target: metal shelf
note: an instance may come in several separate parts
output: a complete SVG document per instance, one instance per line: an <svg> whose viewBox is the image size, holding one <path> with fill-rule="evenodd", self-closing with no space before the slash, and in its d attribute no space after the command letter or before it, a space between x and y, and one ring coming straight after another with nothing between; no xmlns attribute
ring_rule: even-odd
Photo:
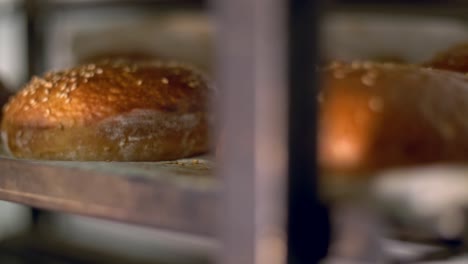
<svg viewBox="0 0 468 264"><path fill-rule="evenodd" d="M19 203L39 208L98 217L183 232L201 236L210 237L214 236L215 217L217 205L217 184L212 175L213 167L211 161L205 158L189 159L170 162L65 162L44 162L20 160L0 157L0 199Z"/></svg>

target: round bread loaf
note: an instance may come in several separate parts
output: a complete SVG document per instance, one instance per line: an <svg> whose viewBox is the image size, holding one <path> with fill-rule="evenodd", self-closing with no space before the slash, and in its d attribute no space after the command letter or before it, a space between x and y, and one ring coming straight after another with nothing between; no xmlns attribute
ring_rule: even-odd
<svg viewBox="0 0 468 264"><path fill-rule="evenodd" d="M417 66L410 66L364 62L357 62L349 64L336 64L323 71L323 88L319 96L319 131L318 135L319 153L319 164L323 171L343 175L367 175L390 168L414 166L436 163L465 163L468 159L468 120L466 116L468 112L468 77L460 73L422 68Z"/></svg>
<svg viewBox="0 0 468 264"><path fill-rule="evenodd" d="M16 95L4 106L4 118L2 122L2 138L9 152L15 157L37 159L64 160L151 161L178 159L206 152L209 145L208 105L212 91L203 76L188 66L171 62L141 62L137 63L120 60L83 65L64 71L48 73L42 78L35 77Z"/></svg>

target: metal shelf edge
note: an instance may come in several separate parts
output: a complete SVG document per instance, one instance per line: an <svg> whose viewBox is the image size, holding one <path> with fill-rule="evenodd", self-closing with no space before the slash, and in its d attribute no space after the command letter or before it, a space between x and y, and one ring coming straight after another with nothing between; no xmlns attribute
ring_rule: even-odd
<svg viewBox="0 0 468 264"><path fill-rule="evenodd" d="M0 158L0 199L45 209L84 215L177 231L207 237L213 237L217 204L217 195L216 184L211 184L204 188L198 188L196 182L200 172L196 171L191 175L190 168L184 170L185 175L180 176L180 171L166 167L160 171L156 169L154 173L155 177L150 177L136 173L128 175L104 171L66 167L4 158ZM180 177L184 177L185 184L180 184ZM208 177L214 180L210 175L205 175Z"/></svg>

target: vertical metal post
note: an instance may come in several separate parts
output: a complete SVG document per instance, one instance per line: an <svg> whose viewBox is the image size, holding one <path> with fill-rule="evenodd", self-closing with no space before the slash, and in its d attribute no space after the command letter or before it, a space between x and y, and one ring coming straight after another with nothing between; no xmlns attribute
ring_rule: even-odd
<svg viewBox="0 0 468 264"><path fill-rule="evenodd" d="M218 28L217 45L218 49L217 68L218 83L221 93L219 108L223 114L221 116L223 132L223 148L220 173L223 181L220 194L222 198L221 219L220 229L222 246L220 262L224 264L251 264L255 263L282 264L285 260L285 252L283 212L286 168L286 101L287 95L286 84L284 32L285 26L285 0L214 0Z"/></svg>
<svg viewBox="0 0 468 264"><path fill-rule="evenodd" d="M41 4L46 5L47 4L36 0L25 0L26 19L27 45L27 57L28 69L26 78L29 79L33 74L38 74L42 71L43 61L43 38L41 20L41 10L40 12Z"/></svg>
<svg viewBox="0 0 468 264"><path fill-rule="evenodd" d="M319 60L319 47L318 32L319 14L318 10L320 1L306 0L289 0L289 84L290 88L289 99L289 167L288 212L288 263L316 263L326 255L330 237L330 227L327 210L319 201L317 184L318 180L316 157L316 96L319 83L316 72L316 64Z"/></svg>
<svg viewBox="0 0 468 264"><path fill-rule="evenodd" d="M26 18L27 60L27 72L25 81L30 79L32 75L38 74L42 71L43 59L43 37L40 16L41 16L39 8L40 8L41 2L34 0L25 0L24 5ZM36 208L31 208L31 231L37 231L39 223L39 219L46 213L44 211Z"/></svg>

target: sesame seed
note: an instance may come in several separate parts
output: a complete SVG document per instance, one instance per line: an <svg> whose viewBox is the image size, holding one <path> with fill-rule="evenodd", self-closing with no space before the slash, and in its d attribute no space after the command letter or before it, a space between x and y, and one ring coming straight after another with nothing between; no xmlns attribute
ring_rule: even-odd
<svg viewBox="0 0 468 264"><path fill-rule="evenodd" d="M110 94L111 93L117 94L120 93L120 90L116 88L110 88L109 92L110 90Z"/></svg>
<svg viewBox="0 0 468 264"><path fill-rule="evenodd" d="M375 77L373 77L370 75L365 75L361 77L361 80L364 85L369 86L373 86L375 83Z"/></svg>
<svg viewBox="0 0 468 264"><path fill-rule="evenodd" d="M166 78L162 78L161 81L163 84L168 84L169 82L170 81Z"/></svg>
<svg viewBox="0 0 468 264"><path fill-rule="evenodd" d="M107 99L109 99L107 100L112 102L117 100L117 97L112 95L108 95Z"/></svg>

